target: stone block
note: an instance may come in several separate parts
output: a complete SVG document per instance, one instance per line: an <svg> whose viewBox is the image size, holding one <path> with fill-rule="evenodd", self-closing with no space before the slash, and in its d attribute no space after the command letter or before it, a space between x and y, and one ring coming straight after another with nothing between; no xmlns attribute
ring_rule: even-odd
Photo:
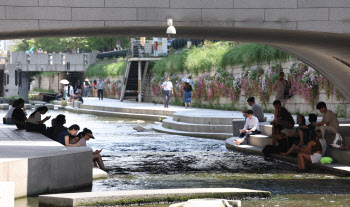
<svg viewBox="0 0 350 207"><path fill-rule="evenodd" d="M233 119L232 121L232 125L233 135L234 137L238 137L240 135L240 131L238 130L243 129L245 122L245 120L243 119Z"/></svg>
<svg viewBox="0 0 350 207"><path fill-rule="evenodd" d="M51 29L70 28L76 28L78 27L89 28L104 27L104 21L64 21L46 20L39 20L39 28L42 29Z"/></svg>
<svg viewBox="0 0 350 207"><path fill-rule="evenodd" d="M59 0L61 1L53 0L39 0L39 6L43 6L48 7L52 6L65 7L85 7L83 8L90 7L105 7L104 0Z"/></svg>
<svg viewBox="0 0 350 207"><path fill-rule="evenodd" d="M350 1L346 0L309 0L298 0L298 8L308 7L313 8L320 8L337 7L342 8L346 7L350 7Z"/></svg>
<svg viewBox="0 0 350 207"><path fill-rule="evenodd" d="M37 30L38 28L38 20L0 20L0 31L5 32L16 31L33 30Z"/></svg>
<svg viewBox="0 0 350 207"><path fill-rule="evenodd" d="M6 19L30 19L34 20L38 19L53 20L71 20L72 15L71 12L71 8L53 7L6 7Z"/></svg>
<svg viewBox="0 0 350 207"><path fill-rule="evenodd" d="M32 109L32 105L30 104L25 104L24 107L26 109Z"/></svg>
<svg viewBox="0 0 350 207"><path fill-rule="evenodd" d="M0 6L0 19L5 19L5 7L4 6Z"/></svg>
<svg viewBox="0 0 350 207"><path fill-rule="evenodd" d="M38 6L38 0L0 0L0 5L9 6Z"/></svg>
<svg viewBox="0 0 350 207"><path fill-rule="evenodd" d="M104 21L106 27L111 27L128 26L167 26L167 22L165 21ZM147 97L147 93L145 96ZM177 23L176 25L178 25Z"/></svg>
<svg viewBox="0 0 350 207"><path fill-rule="evenodd" d="M327 22L328 18L329 10L326 8L312 8L308 9L266 9L265 14L265 21L309 21L326 20Z"/></svg>
<svg viewBox="0 0 350 207"><path fill-rule="evenodd" d="M9 104L0 104L0 109L9 109Z"/></svg>
<svg viewBox="0 0 350 207"><path fill-rule="evenodd" d="M48 186L50 186L50 165L49 158L47 157L42 157L38 158L33 158L28 160L28 177L31 179L28 179L28 193L33 195L34 194L39 194L48 190Z"/></svg>
<svg viewBox="0 0 350 207"><path fill-rule="evenodd" d="M14 192L14 183L12 182L0 182L0 202L1 206L12 207L14 207L14 199L15 201Z"/></svg>
<svg viewBox="0 0 350 207"><path fill-rule="evenodd" d="M135 8L73 8L72 11L72 20L137 20L137 9Z"/></svg>
<svg viewBox="0 0 350 207"><path fill-rule="evenodd" d="M264 20L264 9L248 9L250 10L244 9L202 9L202 17L203 21L258 21L263 22Z"/></svg>
<svg viewBox="0 0 350 207"><path fill-rule="evenodd" d="M44 105L42 104L35 104L35 107L34 108L36 109Z"/></svg>
<svg viewBox="0 0 350 207"><path fill-rule="evenodd" d="M54 109L54 105L52 104L45 104L45 106L49 109Z"/></svg>
<svg viewBox="0 0 350 207"><path fill-rule="evenodd" d="M235 0L234 3L234 8L244 8L248 9L257 8L297 8L298 4L298 0Z"/></svg>
<svg viewBox="0 0 350 207"><path fill-rule="evenodd" d="M247 28L252 28L257 29L255 28L268 29L272 29L291 30L296 30L297 28L297 22L287 22L284 21L280 22L234 22L234 27Z"/></svg>
<svg viewBox="0 0 350 207"><path fill-rule="evenodd" d="M213 8L211 9L218 8L223 8L227 9L229 8L233 8L233 0L214 0L216 1L210 0L190 0L192 1L186 0L170 0L170 8Z"/></svg>
<svg viewBox="0 0 350 207"><path fill-rule="evenodd" d="M329 20L342 21L347 21L347 23L350 19L350 8L331 8L330 11Z"/></svg>
<svg viewBox="0 0 350 207"><path fill-rule="evenodd" d="M138 20L149 21L166 21L167 17L172 17L176 23L177 20L178 21L200 21L201 19L201 10L199 9L173 9L153 8L139 8L137 14Z"/></svg>
<svg viewBox="0 0 350 207"><path fill-rule="evenodd" d="M169 8L169 1L159 0L131 0L133 1L127 0L105 0L105 7L119 7L117 8L123 7L127 7L136 8L134 7L145 8L149 7L154 8Z"/></svg>

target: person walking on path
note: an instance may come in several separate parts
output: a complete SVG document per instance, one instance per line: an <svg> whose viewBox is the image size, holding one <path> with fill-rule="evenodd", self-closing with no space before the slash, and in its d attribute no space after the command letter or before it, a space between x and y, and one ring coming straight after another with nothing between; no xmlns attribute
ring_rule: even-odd
<svg viewBox="0 0 350 207"><path fill-rule="evenodd" d="M336 133L338 133L339 126L339 122L336 115L335 115L333 111L329 110L326 105L325 102L319 102L316 107L323 115L323 118L321 122L316 122L312 124L317 127L322 133L322 138L326 140L328 144L329 144L333 143Z"/></svg>
<svg viewBox="0 0 350 207"><path fill-rule="evenodd" d="M284 72L281 71L279 74L279 79L277 80L276 81L273 86L273 90L276 90L275 99L275 100L279 100L281 102L281 106L284 107L285 107L287 100L284 96L285 94L285 88L288 83L284 78Z"/></svg>
<svg viewBox="0 0 350 207"><path fill-rule="evenodd" d="M72 84L70 84L69 87L69 92L70 102L71 104L74 94L74 88Z"/></svg>
<svg viewBox="0 0 350 207"><path fill-rule="evenodd" d="M164 88L164 108L169 108L170 99L171 95L172 93L173 95L173 85L171 81L170 83L170 79L171 78L167 77L165 82L162 85L163 90ZM171 94L170 93L171 91Z"/></svg>
<svg viewBox="0 0 350 207"><path fill-rule="evenodd" d="M75 88L76 89L74 90L79 92L80 95L82 91L82 84L78 78Z"/></svg>
<svg viewBox="0 0 350 207"><path fill-rule="evenodd" d="M89 96L90 88L90 83L88 79L85 79L84 86L84 96L87 97Z"/></svg>
<svg viewBox="0 0 350 207"><path fill-rule="evenodd" d="M103 92L104 82L103 82L101 77L99 77L99 81L97 83L98 94L99 100L103 100Z"/></svg>
<svg viewBox="0 0 350 207"><path fill-rule="evenodd" d="M191 106L191 96L192 86L187 82L185 82L185 84L183 88L184 92L184 100L185 106L187 109L187 104L188 104L190 108Z"/></svg>
<svg viewBox="0 0 350 207"><path fill-rule="evenodd" d="M262 108L259 104L255 102L255 98L253 97L249 97L247 100L248 105L252 107L252 110L254 114L254 116L258 118L259 122L265 122L266 120L265 116L264 118L264 113ZM244 116L246 117L246 115L244 115L248 112L247 111L243 111Z"/></svg>

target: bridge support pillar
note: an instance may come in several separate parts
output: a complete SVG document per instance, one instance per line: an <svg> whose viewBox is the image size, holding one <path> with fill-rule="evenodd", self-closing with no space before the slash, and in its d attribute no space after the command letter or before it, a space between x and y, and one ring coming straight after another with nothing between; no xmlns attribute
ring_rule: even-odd
<svg viewBox="0 0 350 207"><path fill-rule="evenodd" d="M143 62L139 61L138 62L138 102L141 103L141 97L142 85L141 80L142 82L141 78L142 80L142 65L141 63Z"/></svg>

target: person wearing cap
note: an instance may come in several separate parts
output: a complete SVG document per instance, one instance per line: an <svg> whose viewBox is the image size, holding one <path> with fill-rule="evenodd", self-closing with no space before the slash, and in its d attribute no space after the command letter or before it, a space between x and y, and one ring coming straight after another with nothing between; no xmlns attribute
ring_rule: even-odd
<svg viewBox="0 0 350 207"><path fill-rule="evenodd" d="M73 101L79 101L83 103L84 102L82 97L78 91L76 91L73 97Z"/></svg>
<svg viewBox="0 0 350 207"><path fill-rule="evenodd" d="M77 136L79 139L79 141L77 141L76 145L82 146L86 146L86 141L90 140L91 139L95 139L93 135L91 130L86 128L84 128L82 132L80 132ZM100 153L102 150L102 149L100 150L95 150L93 153L93 158L94 166L97 167L96 162L97 162L101 169L104 170L105 170L104 164L101 156ZM72 142L76 141L77 140L73 140Z"/></svg>

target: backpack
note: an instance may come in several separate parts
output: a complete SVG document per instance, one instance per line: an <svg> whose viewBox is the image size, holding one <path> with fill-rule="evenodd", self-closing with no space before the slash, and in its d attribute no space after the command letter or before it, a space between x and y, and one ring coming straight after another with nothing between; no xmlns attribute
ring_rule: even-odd
<svg viewBox="0 0 350 207"><path fill-rule="evenodd" d="M286 80L285 79L286 83L285 85L283 81L281 81L284 85L285 86L284 95L284 99L289 99L294 96L290 83Z"/></svg>

